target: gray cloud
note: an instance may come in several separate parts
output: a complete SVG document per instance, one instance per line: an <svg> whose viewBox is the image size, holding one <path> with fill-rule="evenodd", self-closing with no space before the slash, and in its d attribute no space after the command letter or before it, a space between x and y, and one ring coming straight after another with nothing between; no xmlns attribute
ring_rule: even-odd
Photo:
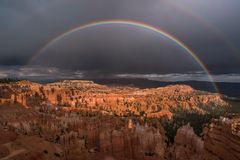
<svg viewBox="0 0 240 160"><path fill-rule="evenodd" d="M65 79L79 79L83 78L83 73L79 71L63 70L53 67L42 67L38 66L26 67L13 66L10 66L6 67L0 67L0 78L9 78L24 79L40 81L56 80Z"/></svg>
<svg viewBox="0 0 240 160"><path fill-rule="evenodd" d="M12 66L10 67L0 67L0 78L10 78L25 79L39 81L59 80L64 79L87 79L96 78L91 75L90 76L88 71L72 70L61 69L54 67L29 66L27 67ZM206 74L202 71L196 71L198 72L184 73L186 74L181 73L167 74L113 74L107 78L110 78L142 78L150 80L166 82L170 82L193 81L198 81L211 82L207 74ZM240 83L240 74L215 74L210 76L214 77L213 78L215 82ZM96 77L99 78L105 78L107 77ZM93 73L94 76L97 73Z"/></svg>
<svg viewBox="0 0 240 160"><path fill-rule="evenodd" d="M110 19L128 19L142 21L159 27L174 35L191 47L213 73L239 73L240 63L239 53L240 39L240 29L239 14L240 0L178 0L174 1L170 0L153 0L149 1L143 0L67 0L23 0L19 1L13 0L0 0L0 64L5 66L18 65L25 65L34 54L50 40L60 34L76 26L97 20ZM38 60L36 64L48 67L54 67L72 70L88 70L90 74L98 73L111 75L119 73L154 73L161 74L165 73L186 72L199 70L199 67L186 55L182 49L176 46L162 37L154 35L143 30L134 29L134 34L129 27L117 26L111 27L107 27L100 27L76 33L64 39L44 53ZM219 31L215 32L209 29L209 26L200 21L194 16L190 14L184 8L193 12ZM235 46L234 52L226 43L226 41ZM222 33L224 38L219 38L218 32ZM183 9L176 7L182 5Z"/></svg>
<svg viewBox="0 0 240 160"><path fill-rule="evenodd" d="M196 72L197 73L178 74L180 73L170 74L122 74L116 75L116 77L121 78L144 78L150 80L166 82L172 82L191 81L198 81L211 82L208 75L202 72ZM221 82L236 83L240 83L240 74L219 74L217 75L211 75L215 82Z"/></svg>

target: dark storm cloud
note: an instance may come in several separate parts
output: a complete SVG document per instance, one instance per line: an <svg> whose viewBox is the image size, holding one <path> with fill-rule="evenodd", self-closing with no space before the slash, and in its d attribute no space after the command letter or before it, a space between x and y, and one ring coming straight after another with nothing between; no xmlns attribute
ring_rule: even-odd
<svg viewBox="0 0 240 160"><path fill-rule="evenodd" d="M79 71L67 70L62 69L61 71L60 69L53 67L49 67L33 66L29 67L11 66L0 67L0 78L8 78L25 79L39 81L53 80L68 79L79 79L83 78L83 74L85 73Z"/></svg>
<svg viewBox="0 0 240 160"><path fill-rule="evenodd" d="M16 66L6 67L6 66L0 68L0 78L11 78L24 79L36 81L53 81L65 79L87 79L92 77L90 77L85 75L86 72L77 70L71 70L61 69L54 67L46 67L36 66L22 67ZM129 79L134 78L138 78L164 82L171 82L196 81L200 81L211 82L207 74L201 71L197 71L199 72L180 73L162 74L114 74L109 77L110 78L125 78ZM215 82L240 83L240 74L219 74L215 75L211 75ZM96 77L99 78L108 78L106 77Z"/></svg>
<svg viewBox="0 0 240 160"><path fill-rule="evenodd" d="M160 27L179 38L194 50L212 72L220 73L239 72L240 62L240 31L239 12L240 0L194 0L152 0L148 1L144 0L67 0L23 0L19 1L13 0L0 0L0 64L9 66L12 65L23 65L27 63L31 57L51 39L69 29L79 25L97 20L110 19L129 19L141 21ZM108 27L101 27L79 33L74 34L60 42L48 50L37 62L39 65L52 66L69 69L82 70L89 74L97 74L99 71L105 74L128 73L156 73L181 72L199 69L186 54L184 51L172 43L163 38L145 30L131 29L135 30L135 35L131 35L131 30L116 26L109 29ZM189 14L189 10L193 12L203 19L204 19L204 23L191 14ZM215 27L218 31L214 32L209 29L209 25ZM231 43L236 49L231 49L225 42Z"/></svg>
<svg viewBox="0 0 240 160"><path fill-rule="evenodd" d="M193 73L189 73L181 74L177 73L167 74L123 74L115 75L116 77L121 78L144 78L150 80L166 82L173 82L192 81L200 81L211 82L211 81L206 73L202 72L195 72ZM239 83L240 81L240 74L219 74L215 75L212 75L212 79L213 78L215 82L220 82L235 83Z"/></svg>
<svg viewBox="0 0 240 160"><path fill-rule="evenodd" d="M182 49L171 41L160 35L145 29L139 29L135 27L125 27L125 25L112 25L108 26L104 26L96 30L95 27L87 29L83 32L79 32L51 46L41 55L37 57L33 64L51 66L53 63L56 67L63 68L73 68L77 69L88 70L95 74L98 72L102 72L105 74L116 73L120 72L121 73L147 73L152 72L156 73L181 72L193 69L198 70L199 66L194 62L193 58ZM93 34L94 36L89 37L89 34Z"/></svg>

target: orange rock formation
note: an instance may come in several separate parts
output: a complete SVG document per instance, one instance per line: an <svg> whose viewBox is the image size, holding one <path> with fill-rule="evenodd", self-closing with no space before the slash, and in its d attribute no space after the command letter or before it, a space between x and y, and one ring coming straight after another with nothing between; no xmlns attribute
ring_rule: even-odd
<svg viewBox="0 0 240 160"><path fill-rule="evenodd" d="M194 160L226 159L229 157L234 160L239 159L240 147L240 129L239 118L231 119L223 118L219 120L215 120L205 128L202 138L197 136L189 125L181 127L178 131L173 145L167 146L165 132L160 121L171 121L174 114L187 111L191 113L204 114L220 110L228 106L228 103L221 99L221 95L195 90L187 85L178 85L159 88L147 89L141 89L129 87L110 87L96 84L90 81L67 80L59 82L46 84L40 84L27 81L22 81L6 84L0 84L0 158L5 160L20 159L28 160L32 159L43 160L53 160L57 159L66 160L97 160L101 159L132 160L161 160L166 159L181 160L179 159Z"/></svg>
<svg viewBox="0 0 240 160"><path fill-rule="evenodd" d="M196 90L186 85L177 85L151 89L143 89L124 87L111 87L95 84L90 81L66 80L61 82L51 83L43 85L26 81L22 81L9 84L0 84L0 103L12 103L10 104L19 103L26 107L31 107L52 106L74 108L76 109L100 111L106 114L111 115L125 116L132 115L156 118L167 117L165 118L171 119L174 111L188 110L190 112L195 112L203 114L213 110L221 109L228 105L225 101L222 100L220 95Z"/></svg>

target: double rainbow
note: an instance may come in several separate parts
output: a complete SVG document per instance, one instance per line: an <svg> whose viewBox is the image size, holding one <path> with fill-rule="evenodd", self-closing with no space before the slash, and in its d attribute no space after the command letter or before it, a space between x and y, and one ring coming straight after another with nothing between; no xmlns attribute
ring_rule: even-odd
<svg viewBox="0 0 240 160"><path fill-rule="evenodd" d="M180 40L169 33L155 26L141 22L137 21L129 20L125 20L119 19L121 20L109 20L97 21L81 25L67 31L63 33L51 40L42 48L35 54L33 56L29 61L27 64L30 64L37 59L37 57L43 53L44 51L57 42L65 37L70 35L75 32L89 28L93 27L98 26L113 24L119 24L123 25L132 26L140 28L147 29L154 32L162 35L172 41L179 46L185 50L199 65L205 72L208 76L210 81L212 82L213 86L218 93L218 89L215 83L213 78L207 68L204 64L191 49L187 46Z"/></svg>

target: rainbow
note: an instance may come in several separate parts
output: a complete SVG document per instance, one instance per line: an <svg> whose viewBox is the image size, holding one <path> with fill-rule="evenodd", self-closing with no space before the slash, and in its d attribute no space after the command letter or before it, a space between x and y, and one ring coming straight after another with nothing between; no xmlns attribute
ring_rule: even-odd
<svg viewBox="0 0 240 160"><path fill-rule="evenodd" d="M189 16L190 16L195 19L200 23L206 27L206 29L207 29L221 40L230 51L234 53L236 53L232 55L238 59L240 59L240 56L239 51L235 45L226 37L222 31L221 31L216 27L212 24L210 23L202 17L194 12L194 11L187 7L179 3L176 3L172 1L169 1L170 4L177 9L182 12Z"/></svg>
<svg viewBox="0 0 240 160"><path fill-rule="evenodd" d="M92 27L106 25L114 24L118 24L132 26L140 28L147 29L154 32L164 36L165 37L172 41L179 46L184 49L187 53L193 57L193 58L200 66L205 72L208 76L210 81L212 82L213 86L218 93L218 89L215 83L213 78L207 68L202 61L198 58L194 52L181 41L180 40L169 33L159 28L152 25L137 21L129 20L124 20L120 19L118 20L110 20L96 21L78 26L72 29L68 30L60 35L49 41L44 47L37 51L37 53L31 58L27 64L31 64L34 60L36 60L38 56L51 46L60 40L67 36L68 36L77 31L83 30Z"/></svg>

